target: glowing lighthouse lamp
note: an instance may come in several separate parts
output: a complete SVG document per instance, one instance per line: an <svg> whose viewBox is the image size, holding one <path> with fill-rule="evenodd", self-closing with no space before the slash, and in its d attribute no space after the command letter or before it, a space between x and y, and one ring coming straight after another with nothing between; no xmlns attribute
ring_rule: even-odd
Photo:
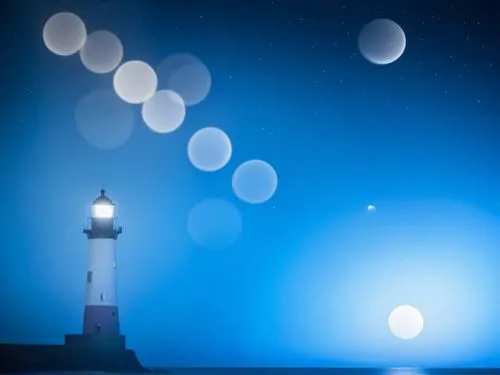
<svg viewBox="0 0 500 375"><path fill-rule="evenodd" d="M101 194L94 202L91 207L92 211L92 218L101 219L109 219L114 218L114 214L115 208L114 203L105 195L105 191L101 189Z"/></svg>

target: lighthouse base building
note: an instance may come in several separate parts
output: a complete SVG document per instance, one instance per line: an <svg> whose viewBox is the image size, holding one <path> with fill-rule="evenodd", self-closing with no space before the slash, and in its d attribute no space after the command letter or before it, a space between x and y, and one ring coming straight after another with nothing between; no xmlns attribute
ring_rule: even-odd
<svg viewBox="0 0 500 375"><path fill-rule="evenodd" d="M92 204L92 214L90 220L90 227L84 229L89 245L89 258L86 279L86 289L82 333L65 335L64 344L58 345L0 344L0 372L5 374L49 372L73 372L92 371L122 373L143 373L149 371L141 365L134 351L126 348L126 338L120 331L116 287L117 254L116 245L118 235L122 233L122 228L116 226L114 204L106 195L102 189L101 194Z"/></svg>

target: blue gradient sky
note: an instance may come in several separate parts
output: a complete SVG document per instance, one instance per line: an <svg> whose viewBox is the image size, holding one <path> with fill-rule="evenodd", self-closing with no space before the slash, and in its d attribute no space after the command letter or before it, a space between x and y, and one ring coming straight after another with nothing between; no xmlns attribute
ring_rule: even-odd
<svg viewBox="0 0 500 375"><path fill-rule="evenodd" d="M61 1L49 0L41 2L16 1L4 8L2 77L4 96L0 142L3 210L0 220L1 246L0 341L61 343L64 334L81 331L88 246L82 232L90 203L103 185L119 206L119 219L125 230L119 241L119 306L123 333L146 365L312 366L333 365L432 366L500 365L500 302L498 294L500 257L499 94L500 75L498 5L468 1L364 1L360 2L338 1ZM62 10L78 13L91 30L107 29L117 34L124 44L125 60L142 59L155 66L171 53L190 52L202 59L212 73L213 89L203 103L189 109L184 125L169 136L156 135L143 125L137 106L135 134L122 148L102 152L89 146L76 130L74 114L77 101L94 89L111 88L112 75L98 76L85 70L77 56L62 58L49 53L42 41L42 26L51 15ZM235 246L218 252L199 248L190 239L185 225L190 209L203 198L226 198L237 206L243 218L243 232ZM362 25L378 17L392 18L406 30L408 47L400 61L388 66L372 66L357 53L356 37ZM241 161L259 157L272 163L279 175L278 193L266 205L250 206L236 200L231 189L231 174ZM234 155L225 169L210 175L190 166L185 149L191 133L207 125L218 125L233 139ZM393 307L406 303L416 305L423 313L427 328L415 341L401 342L388 333L386 319ZM375 215L366 213L368 203L378 206Z"/></svg>

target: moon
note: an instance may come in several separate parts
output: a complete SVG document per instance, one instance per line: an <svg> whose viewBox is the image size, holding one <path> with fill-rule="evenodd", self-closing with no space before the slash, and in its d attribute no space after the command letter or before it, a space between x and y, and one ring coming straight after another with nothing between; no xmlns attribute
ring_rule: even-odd
<svg viewBox="0 0 500 375"><path fill-rule="evenodd" d="M422 315L418 309L410 305L401 305L393 309L388 318L388 325L391 332L397 338L404 340L410 340L415 338L420 335L424 327L424 320Z"/></svg>
<svg viewBox="0 0 500 375"><path fill-rule="evenodd" d="M360 32L358 39L358 46L361 53L369 62L379 65L385 65L393 63L401 57L405 50L406 46L406 37L402 28L395 22L389 19L376 19L365 25Z"/></svg>
<svg viewBox="0 0 500 375"><path fill-rule="evenodd" d="M368 212L374 212L376 211L376 207L375 206L370 204L367 208Z"/></svg>

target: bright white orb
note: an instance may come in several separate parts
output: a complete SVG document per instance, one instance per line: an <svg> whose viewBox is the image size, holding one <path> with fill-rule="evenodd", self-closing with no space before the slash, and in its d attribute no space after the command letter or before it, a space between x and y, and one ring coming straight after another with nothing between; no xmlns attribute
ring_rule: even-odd
<svg viewBox="0 0 500 375"><path fill-rule="evenodd" d="M233 190L236 196L243 201L253 204L258 204L266 202L273 196L276 191L278 183L278 177L276 172L270 164L261 160L250 160L241 164L235 171L232 178L232 184Z"/></svg>
<svg viewBox="0 0 500 375"><path fill-rule="evenodd" d="M134 115L132 107L118 98L112 90L96 90L81 99L77 105L75 116L77 128L79 132L88 143L100 149L114 149L124 144L130 137L133 131L134 123Z"/></svg>
<svg viewBox="0 0 500 375"><path fill-rule="evenodd" d="M123 63L115 72L113 80L114 89L119 97L126 102L133 104L140 104L152 98L157 88L157 77L155 72L148 63L136 60Z"/></svg>
<svg viewBox="0 0 500 375"><path fill-rule="evenodd" d="M232 153L232 147L230 139L221 129L214 127L207 127L199 130L193 134L188 143L188 157L192 164L197 168L203 171L210 172L216 171L224 167L230 160Z"/></svg>
<svg viewBox="0 0 500 375"><path fill-rule="evenodd" d="M85 25L81 18L75 14L67 12L60 12L50 17L46 22L43 29L43 39L46 46L52 53L62 56L68 56L77 53L83 46L87 37L87 33Z"/></svg>
<svg viewBox="0 0 500 375"><path fill-rule="evenodd" d="M167 133L172 132L178 128L183 122L185 118L186 111L184 103L181 97L175 92L168 90L160 90L155 93L153 97L145 102L142 107L142 117L147 126L152 130L158 133Z"/></svg>
<svg viewBox="0 0 500 375"><path fill-rule="evenodd" d="M80 51L80 57L83 64L86 68L95 73L102 74L109 73L116 69L122 60L123 56L123 47L119 38L114 34L108 31L97 31L88 35L84 45L83 46Z"/></svg>
<svg viewBox="0 0 500 375"><path fill-rule="evenodd" d="M424 327L424 320L422 315L419 310L412 306L408 305L400 305L391 312L388 319L388 325L391 332L397 337L404 340L414 339L421 333Z"/></svg>
<svg viewBox="0 0 500 375"><path fill-rule="evenodd" d="M374 212L376 211L376 207L373 205L368 205L367 209L369 213L370 212Z"/></svg>
<svg viewBox="0 0 500 375"><path fill-rule="evenodd" d="M169 89L178 93L184 100L186 106L192 106L198 104L206 98L211 88L212 81L210 72L203 62L199 58L187 53L177 53L168 57L159 64L157 68L157 72L159 81L159 87Z"/></svg>
<svg viewBox="0 0 500 375"><path fill-rule="evenodd" d="M192 208L188 220L188 232L192 239L200 246L211 249L222 249L233 245L238 239L242 231L242 219L240 214L236 207L223 199L214 198L202 201Z"/></svg>
<svg viewBox="0 0 500 375"><path fill-rule="evenodd" d="M406 37L404 31L398 24L391 20L387 19L377 19L365 25L360 32L358 39L358 46L361 53L367 60L375 64L382 65L389 64L400 58L406 47Z"/></svg>

